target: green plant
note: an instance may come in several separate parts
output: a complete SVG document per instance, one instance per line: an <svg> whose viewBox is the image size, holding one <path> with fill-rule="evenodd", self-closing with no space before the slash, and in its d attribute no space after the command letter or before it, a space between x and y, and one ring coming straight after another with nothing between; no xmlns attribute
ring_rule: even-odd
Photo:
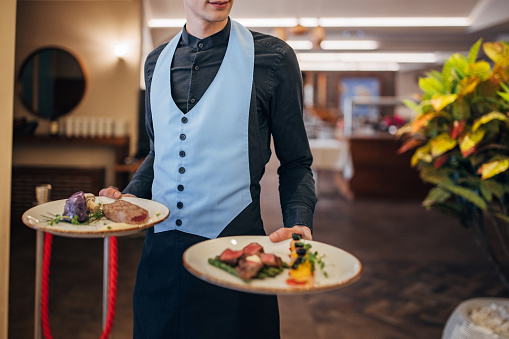
<svg viewBox="0 0 509 339"><path fill-rule="evenodd" d="M509 206L509 42L483 42L479 40L472 47L468 55L454 54L445 62L441 72L431 71L423 78L419 78L419 85L423 92L420 102L405 102L416 114L415 118L399 130L403 143L399 151L401 153L415 149L410 165L417 168L423 181L430 183L434 186L429 192L422 204L428 208L434 208L458 218L462 225L470 229L485 252L504 276L504 282L508 288L509 269L502 266L509 266L509 218L508 214ZM504 239L499 252L504 253L505 257L498 256L497 249L491 245L491 238ZM486 218L493 227L495 236L487 232ZM478 60L481 47L487 58Z"/></svg>

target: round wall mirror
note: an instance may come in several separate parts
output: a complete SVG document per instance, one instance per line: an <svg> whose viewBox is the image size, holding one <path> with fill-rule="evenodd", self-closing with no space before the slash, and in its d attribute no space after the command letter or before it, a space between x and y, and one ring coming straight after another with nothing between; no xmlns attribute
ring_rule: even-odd
<svg viewBox="0 0 509 339"><path fill-rule="evenodd" d="M19 83L21 97L23 102L30 112L41 118L51 119L55 119L72 111L79 103L83 97L85 89L85 78L83 70L77 59L67 51L57 48L43 48L36 51L29 56L23 64L20 70Z"/></svg>

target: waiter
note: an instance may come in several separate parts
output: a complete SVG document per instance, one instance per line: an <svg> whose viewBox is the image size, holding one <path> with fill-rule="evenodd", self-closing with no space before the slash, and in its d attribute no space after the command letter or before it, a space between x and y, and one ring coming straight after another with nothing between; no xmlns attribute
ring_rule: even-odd
<svg viewBox="0 0 509 339"><path fill-rule="evenodd" d="M312 221L316 199L311 169L312 158L302 118L302 80L295 53L286 43L274 37L250 31L228 17L234 0L183 0L186 14L186 24L181 32L168 43L158 47L148 56L145 65L146 99L146 124L151 143L150 152L123 193L162 202L171 212L168 219L147 231L138 270L134 295L134 337L142 339L169 338L206 339L279 338L279 314L276 296L266 296L233 291L206 283L189 274L182 265L182 253L192 245L211 238L236 235L265 235L260 212L260 180L271 155L270 146L272 136L279 161L280 195L284 226L270 235L272 242L289 238L292 233L299 233L311 240ZM111 188L100 191L101 195L119 198L121 193Z"/></svg>

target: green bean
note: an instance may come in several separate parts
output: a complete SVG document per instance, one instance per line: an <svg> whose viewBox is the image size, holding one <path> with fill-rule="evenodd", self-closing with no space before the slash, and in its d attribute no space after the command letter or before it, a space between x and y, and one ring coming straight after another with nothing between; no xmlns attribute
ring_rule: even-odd
<svg viewBox="0 0 509 339"><path fill-rule="evenodd" d="M270 277L274 277L281 273L283 269L281 268L276 267L272 267L264 266L260 271L260 273L263 273L265 277L266 276ZM258 279L258 276L257 277Z"/></svg>
<svg viewBox="0 0 509 339"><path fill-rule="evenodd" d="M260 273L259 271L255 278L258 279L264 279L269 276L264 272L260 271Z"/></svg>
<svg viewBox="0 0 509 339"><path fill-rule="evenodd" d="M209 258L208 260L209 264L210 264L224 270L229 273L233 275L238 277L238 274L234 267L223 262L216 257L217 258Z"/></svg>
<svg viewBox="0 0 509 339"><path fill-rule="evenodd" d="M270 267L265 270L266 274L272 277L277 275L281 272L280 271L274 268Z"/></svg>

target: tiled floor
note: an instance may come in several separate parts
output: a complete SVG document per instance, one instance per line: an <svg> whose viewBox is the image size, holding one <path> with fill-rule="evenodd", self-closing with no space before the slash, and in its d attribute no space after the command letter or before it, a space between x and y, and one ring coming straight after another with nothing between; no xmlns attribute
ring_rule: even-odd
<svg viewBox="0 0 509 339"><path fill-rule="evenodd" d="M331 189L326 173L321 178L315 221L315 239L340 247L356 255L363 262L363 274L360 280L350 286L331 292L301 296L280 296L281 338L403 339L428 339L439 338L449 315L461 301L475 297L509 297L490 266L465 230L461 228L456 220L421 207L419 201L346 200ZM50 319L53 338L80 339L99 338L101 330L102 260L102 239L74 239L54 237L50 286ZM9 339L33 338L34 273L35 233L18 223L13 223L11 247L11 263ZM119 275L117 309L112 338L131 338L132 324L131 298L137 264L143 239L140 235L119 238ZM277 203L277 188L275 177L269 173L264 179L263 214L267 230L271 231L281 224Z"/></svg>

